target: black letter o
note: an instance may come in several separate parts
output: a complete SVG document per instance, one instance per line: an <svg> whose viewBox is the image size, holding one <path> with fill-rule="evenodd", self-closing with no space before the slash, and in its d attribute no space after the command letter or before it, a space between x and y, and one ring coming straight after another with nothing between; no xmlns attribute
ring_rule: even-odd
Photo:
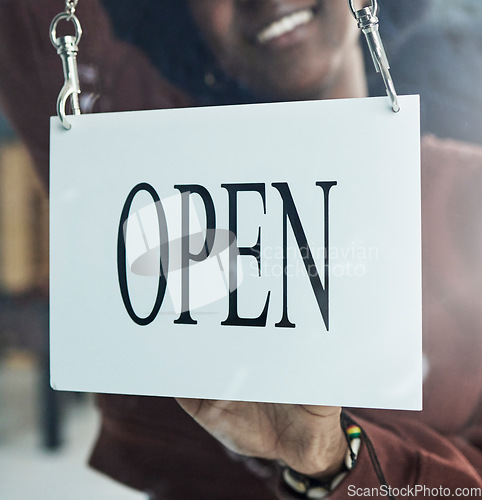
<svg viewBox="0 0 482 500"><path fill-rule="evenodd" d="M129 315L134 322L142 326L150 324L156 317L162 304L166 289L167 283L167 274L169 254L166 217L158 194L152 186L146 183L140 183L131 190L124 205L122 212L118 231L117 252L118 275L120 290L125 307ZM124 226L128 218L130 209L135 195L141 191L146 191L151 195L155 203L158 218L159 226L160 258L160 273L156 300L153 308L150 314L146 318L141 318L134 312L130 298L127 284L126 263L126 250L124 232ZM165 244L162 243L162 233L166 234Z"/></svg>

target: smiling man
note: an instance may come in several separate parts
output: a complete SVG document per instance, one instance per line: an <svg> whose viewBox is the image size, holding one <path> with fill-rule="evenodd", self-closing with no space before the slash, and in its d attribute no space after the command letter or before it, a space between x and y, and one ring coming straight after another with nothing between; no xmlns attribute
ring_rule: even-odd
<svg viewBox="0 0 482 500"><path fill-rule="evenodd" d="M279 100L351 97L361 97L367 94L362 52L358 40L358 30L345 1L308 0L274 1L259 1L191 0L190 5L195 22L224 71L264 98Z"/></svg>

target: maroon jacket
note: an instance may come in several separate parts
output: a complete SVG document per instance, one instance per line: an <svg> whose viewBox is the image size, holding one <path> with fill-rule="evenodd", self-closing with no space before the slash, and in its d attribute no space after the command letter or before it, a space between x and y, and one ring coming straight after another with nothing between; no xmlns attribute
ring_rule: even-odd
<svg viewBox="0 0 482 500"><path fill-rule="evenodd" d="M481 488L471 496L482 496L482 218L482 151L474 146L427 138L423 142L422 164L423 270L423 317L426 369L423 412L368 410L348 410L371 440L388 483L395 488L425 487L448 488L456 495L456 488ZM280 485L277 467L270 462L240 457L228 452L185 414L174 400L154 397L101 395L99 401L102 417L102 427L91 458L91 465L126 484L167 499L256 499L291 498ZM63 8L63 2L50 0L0 0L0 105L30 149L43 179L48 180L48 116L55 114L55 102L63 81L60 61L48 38L49 21ZM114 39L106 16L95 0L81 0L77 11L84 29L78 60L81 83L83 111L114 111L185 106L191 104L190 99L167 83L137 49ZM381 487L365 444L361 449L358 463L330 497L336 499L348 499L356 489ZM375 497L376 493L361 490L365 497Z"/></svg>

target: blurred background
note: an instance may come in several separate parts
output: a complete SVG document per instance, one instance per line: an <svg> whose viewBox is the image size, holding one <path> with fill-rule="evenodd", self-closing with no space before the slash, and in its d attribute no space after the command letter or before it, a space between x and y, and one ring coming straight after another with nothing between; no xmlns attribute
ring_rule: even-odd
<svg viewBox="0 0 482 500"><path fill-rule="evenodd" d="M56 392L49 388L48 349L48 202L46 193L38 181L29 155L3 118L0 118L0 499L8 500L46 499L50 500L81 499L131 500L146 499L145 495L124 487L88 468L86 461L99 424L92 395Z"/></svg>
<svg viewBox="0 0 482 500"><path fill-rule="evenodd" d="M125 500L146 499L144 495L121 486L89 469L85 464L99 424L92 395L85 394L57 393L48 388L48 204L46 194L36 178L29 155L0 114L0 499L5 500L46 499L84 499L88 498ZM418 92L422 94L423 130L435 135L482 143L482 101L480 87L482 80L482 2L478 0L435 0L423 22L407 36L391 57L394 80L400 94ZM373 80L373 86L379 85L379 80Z"/></svg>

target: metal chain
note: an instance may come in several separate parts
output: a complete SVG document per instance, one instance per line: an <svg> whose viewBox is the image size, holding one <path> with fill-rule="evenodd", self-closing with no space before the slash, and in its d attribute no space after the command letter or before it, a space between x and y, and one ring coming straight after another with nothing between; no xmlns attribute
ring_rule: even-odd
<svg viewBox="0 0 482 500"><path fill-rule="evenodd" d="M76 8L78 3L78 0L66 0L65 3L65 11L68 15L69 16L66 20L71 20L75 13Z"/></svg>
<svg viewBox="0 0 482 500"><path fill-rule="evenodd" d="M371 0L371 9L374 16L376 16L378 12L378 1L376 0ZM357 9L356 9L354 4L354 0L349 0L349 3L350 9L352 13L356 20L356 15Z"/></svg>

